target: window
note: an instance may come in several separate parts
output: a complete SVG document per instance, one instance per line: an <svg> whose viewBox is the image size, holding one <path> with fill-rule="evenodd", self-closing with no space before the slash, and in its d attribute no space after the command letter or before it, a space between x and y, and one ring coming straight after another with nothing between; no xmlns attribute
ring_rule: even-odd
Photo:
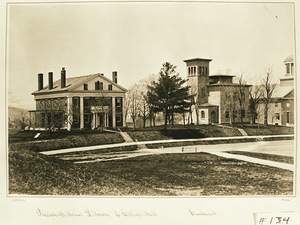
<svg viewBox="0 0 300 225"><path fill-rule="evenodd" d="M202 109L201 114L201 119L205 119L205 113Z"/></svg>
<svg viewBox="0 0 300 225"><path fill-rule="evenodd" d="M112 91L112 84L109 84L108 86L108 90L111 91Z"/></svg>
<svg viewBox="0 0 300 225"><path fill-rule="evenodd" d="M286 64L286 71L288 75L290 72L290 64Z"/></svg>
<svg viewBox="0 0 300 225"><path fill-rule="evenodd" d="M205 75L208 75L208 70L206 66L205 69Z"/></svg>
<svg viewBox="0 0 300 225"><path fill-rule="evenodd" d="M241 117L244 118L245 116L245 110L243 108L241 111Z"/></svg>
<svg viewBox="0 0 300 225"><path fill-rule="evenodd" d="M287 112L286 116L287 114L287 123L290 123L290 112Z"/></svg>
<svg viewBox="0 0 300 225"><path fill-rule="evenodd" d="M74 114L73 117L73 123L79 123L79 115L78 114Z"/></svg>
<svg viewBox="0 0 300 225"><path fill-rule="evenodd" d="M233 99L236 100L238 96L238 93L236 92L234 92Z"/></svg>
<svg viewBox="0 0 300 225"><path fill-rule="evenodd" d="M229 116L229 111L225 111L225 118L227 118L228 120Z"/></svg>
<svg viewBox="0 0 300 225"><path fill-rule="evenodd" d="M99 89L102 90L103 90L103 82L100 82Z"/></svg>
<svg viewBox="0 0 300 225"><path fill-rule="evenodd" d="M41 126L44 127L45 127L45 113L41 113Z"/></svg>
<svg viewBox="0 0 300 225"><path fill-rule="evenodd" d="M116 98L116 107L122 107L122 98Z"/></svg>
<svg viewBox="0 0 300 225"><path fill-rule="evenodd" d="M121 122L121 120L122 114L118 113L116 115L116 122Z"/></svg>
<svg viewBox="0 0 300 225"><path fill-rule="evenodd" d="M276 120L280 120L280 114L279 113L275 113L275 116Z"/></svg>
<svg viewBox="0 0 300 225"><path fill-rule="evenodd" d="M192 68L188 67L188 72L189 76L191 73L191 69Z"/></svg>
<svg viewBox="0 0 300 225"><path fill-rule="evenodd" d="M202 75L201 70L201 65L199 68L199 75Z"/></svg>
<svg viewBox="0 0 300 225"><path fill-rule="evenodd" d="M95 84L95 90L99 90L100 86L100 82L98 81L96 81Z"/></svg>
<svg viewBox="0 0 300 225"><path fill-rule="evenodd" d="M204 86L202 89L201 87L201 94L203 97L206 96L206 91Z"/></svg>
<svg viewBox="0 0 300 225"><path fill-rule="evenodd" d="M84 117L84 121L85 123L89 123L90 122L89 119L89 114L85 114Z"/></svg>

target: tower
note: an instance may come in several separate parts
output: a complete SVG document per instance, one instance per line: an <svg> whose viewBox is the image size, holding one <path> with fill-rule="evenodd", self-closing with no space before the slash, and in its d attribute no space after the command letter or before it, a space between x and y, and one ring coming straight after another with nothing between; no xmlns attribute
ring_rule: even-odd
<svg viewBox="0 0 300 225"><path fill-rule="evenodd" d="M196 101L200 104L207 103L208 101L208 96L207 85L209 77L209 62L213 60L209 59L199 58L196 58L192 59L184 60L187 66L187 72L188 84L191 88L191 94L196 94Z"/></svg>
<svg viewBox="0 0 300 225"><path fill-rule="evenodd" d="M294 86L294 58L292 54L285 59L284 63L286 67L286 72L284 76L280 80L280 86Z"/></svg>

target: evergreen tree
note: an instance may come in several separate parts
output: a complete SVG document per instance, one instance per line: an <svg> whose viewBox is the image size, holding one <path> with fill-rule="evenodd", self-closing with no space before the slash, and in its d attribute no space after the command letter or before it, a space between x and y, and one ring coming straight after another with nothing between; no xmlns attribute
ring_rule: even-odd
<svg viewBox="0 0 300 225"><path fill-rule="evenodd" d="M152 85L149 86L148 97L149 102L151 108L158 112L163 112L165 119L165 129L167 128L168 118L170 118L169 122L170 121L174 122L174 113L181 113L186 110L190 106L191 102L191 97L189 94L189 87L185 85L186 81L182 79L176 71L176 66L175 66L168 62L166 62L160 70L159 74L159 78L157 82L152 82Z"/></svg>

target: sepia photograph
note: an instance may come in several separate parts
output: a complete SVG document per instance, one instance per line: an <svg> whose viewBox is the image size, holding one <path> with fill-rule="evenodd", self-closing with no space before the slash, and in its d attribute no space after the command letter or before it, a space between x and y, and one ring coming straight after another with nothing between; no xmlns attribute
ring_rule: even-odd
<svg viewBox="0 0 300 225"><path fill-rule="evenodd" d="M295 46L294 3L150 2L125 2L59 3L7 4L7 91L8 195L37 196L216 196L294 196L295 150L295 80Z"/></svg>

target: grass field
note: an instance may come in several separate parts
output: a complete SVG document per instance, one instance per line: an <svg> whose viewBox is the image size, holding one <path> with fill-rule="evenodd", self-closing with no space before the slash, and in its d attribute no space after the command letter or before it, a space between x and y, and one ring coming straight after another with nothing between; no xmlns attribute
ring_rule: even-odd
<svg viewBox="0 0 300 225"><path fill-rule="evenodd" d="M127 130L128 134L135 140L142 141L163 140L174 139L188 139L194 138L217 137L224 137L237 136L241 136L241 134L238 130L234 128L220 127L212 125L196 125L188 127L184 127L181 125L176 125L173 127L169 127L166 131L162 126L149 128L141 129L135 131Z"/></svg>
<svg viewBox="0 0 300 225"><path fill-rule="evenodd" d="M271 125L266 126L260 125L261 126L255 125L251 125L247 124L242 127L246 132L249 136L262 135L271 135L290 134L294 134L294 127L281 126ZM241 127L240 125L236 125L236 126Z"/></svg>
<svg viewBox="0 0 300 225"><path fill-rule="evenodd" d="M218 196L245 195L292 195L293 189L293 173L285 170L244 162L232 159L227 159L206 153L180 154L168 154L145 156L122 160L84 164L76 164L60 160L54 157L44 156L37 153L25 149L17 150L12 148L9 152L9 194L16 194L49 195L110 195L117 196L121 195L132 196L175 196L179 195L190 196L209 196L214 195Z"/></svg>
<svg viewBox="0 0 300 225"><path fill-rule="evenodd" d="M94 132L92 133L86 133L78 134L66 135L60 138L46 139L31 141L33 140L21 141L9 141L10 145L10 148L15 149L23 149L23 148L38 152L43 151L61 149L76 147L99 145L118 143L124 142L124 140L119 133L104 133ZM27 138L26 136L32 135L32 133L23 132L19 132L19 136L23 135L22 139ZM44 134L45 136L49 134ZM21 139L21 137L18 138Z"/></svg>
<svg viewBox="0 0 300 225"><path fill-rule="evenodd" d="M294 163L294 158L289 156L276 155L272 154L257 153L253 152L235 151L229 151L226 153L241 155L249 156L252 157L262 159L273 161L292 164Z"/></svg>

